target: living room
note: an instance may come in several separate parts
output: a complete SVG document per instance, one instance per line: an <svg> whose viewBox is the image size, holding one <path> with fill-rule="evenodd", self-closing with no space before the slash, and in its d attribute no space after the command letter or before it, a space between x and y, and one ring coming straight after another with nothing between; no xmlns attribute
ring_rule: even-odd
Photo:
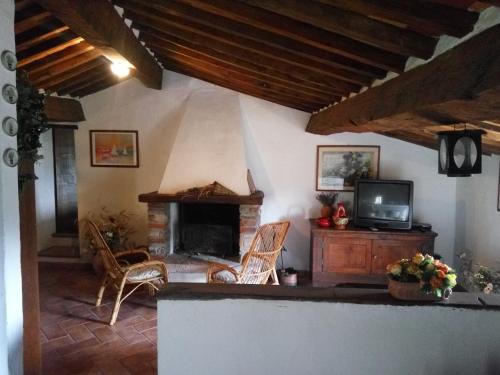
<svg viewBox="0 0 500 375"><path fill-rule="evenodd" d="M357 357L376 349L391 321L406 325L402 310L415 320L429 319L437 323L424 334L453 341L452 350L475 359L473 365L447 355L429 360L433 369L453 368L456 373L495 373L498 334L488 330L498 325L498 298L473 285L479 264L498 276L500 153L498 42L500 9L494 1L425 1L414 17L409 14L420 5L374 4L364 0L349 2L316 0L307 12L299 2L259 1L169 1L112 1L109 29L127 33L133 54L90 22L85 1L43 0L2 3L4 50L17 51L18 73L26 69L29 83L57 108L44 108L51 128L40 134L39 160L33 165L36 180L20 191L21 219L17 218L17 169L2 164L2 261L5 315L0 315L6 338L6 373L27 373L208 373L237 371L247 353L253 360L247 371L331 373L398 373L407 366L417 366L415 374L425 370L401 349L399 361L378 352L357 363ZM314 282L314 230L329 237L363 230L353 237L408 234L412 223L432 226L414 228L415 236L436 233L430 252L458 273L459 284L447 302L397 302L380 283L351 280ZM289 222L288 231L264 282L276 283L274 272L286 269L298 278L298 286L205 285L207 271L215 261L212 251L185 250L186 238L197 234L183 231L181 223L208 217L220 205L239 206L231 242L238 248L232 256L216 255L225 267L241 263L260 227L270 223ZM146 245L149 258L165 263L168 274L156 301L144 287L116 305L114 289L107 288L101 306L94 306L106 263L94 269L103 249L88 239L86 219L101 224L110 218L126 221L127 234L116 251ZM347 169L346 156L362 156L367 172L362 176L373 181L412 182L407 198L406 231L388 231L375 222L360 229L354 226L361 196L353 181L332 181L326 173L332 160ZM453 132L463 135L475 134L464 155L482 166L469 177L459 177L439 164L449 151L440 149L437 132ZM341 13L402 33L400 40L380 37L378 47L360 22L350 31L331 23ZM365 45L359 54L318 43L325 32ZM130 59L125 77L110 74L109 59L113 54ZM340 349L325 331L346 337L368 331L366 345L343 338L347 348ZM462 329L478 332L470 340L477 349L461 353L457 333ZM324 228L316 220L322 216L321 192L336 200ZM335 229L340 203L347 208L348 230ZM51 39L68 31L81 41L58 48L63 41ZM365 63L374 49L389 53L383 62ZM21 149L13 137L2 137L2 149ZM207 225L192 242L207 239L217 227ZM2 114L16 119L14 106L2 102ZM405 340L396 333L389 350L398 350ZM208 213L187 213L199 203L208 204ZM227 345L235 334L242 339L240 349ZM4 82L15 82L15 72L4 69ZM469 271L474 289L465 289L464 271ZM77 60L67 49L88 48ZM359 322L372 314L381 326ZM408 326L409 333L418 336L420 324ZM226 228L205 242L216 243ZM430 350L421 349L417 356L429 356ZM100 1L93 9L103 17ZM346 66L346 55L352 56L352 66ZM319 75L320 65L332 69ZM314 13L330 6L331 13ZM393 360L392 368L380 363ZM281 315L279 307L293 313ZM361 352L348 351L359 345Z"/></svg>

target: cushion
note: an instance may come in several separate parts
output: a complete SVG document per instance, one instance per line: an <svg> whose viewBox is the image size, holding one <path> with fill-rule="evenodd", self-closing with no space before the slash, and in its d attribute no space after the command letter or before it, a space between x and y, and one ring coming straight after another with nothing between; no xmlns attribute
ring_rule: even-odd
<svg viewBox="0 0 500 375"><path fill-rule="evenodd" d="M132 282L139 282L151 279L160 277L162 274L162 270L160 266L156 265L150 265L152 266L147 266L135 269L129 272L127 279Z"/></svg>
<svg viewBox="0 0 500 375"><path fill-rule="evenodd" d="M222 282L226 283L231 284L236 282L235 276L230 272L225 270L218 272L213 275L213 279ZM241 272L242 268L241 264L236 264L236 265L231 268L234 268L238 273Z"/></svg>

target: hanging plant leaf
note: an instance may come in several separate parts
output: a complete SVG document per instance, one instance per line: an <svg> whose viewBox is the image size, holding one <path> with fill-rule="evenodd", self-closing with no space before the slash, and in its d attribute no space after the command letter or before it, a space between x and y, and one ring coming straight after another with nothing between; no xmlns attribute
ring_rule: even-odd
<svg viewBox="0 0 500 375"><path fill-rule="evenodd" d="M17 119L19 126L17 141L18 145L19 162L29 162L34 163L44 157L38 151L42 146L40 142L40 135L49 129L45 112L45 101L46 95L41 93L33 86L30 83L26 72L18 72L17 77L17 87L19 95L17 106ZM22 191L26 182L33 181L38 178L33 173L27 174L19 174L18 180L19 190Z"/></svg>

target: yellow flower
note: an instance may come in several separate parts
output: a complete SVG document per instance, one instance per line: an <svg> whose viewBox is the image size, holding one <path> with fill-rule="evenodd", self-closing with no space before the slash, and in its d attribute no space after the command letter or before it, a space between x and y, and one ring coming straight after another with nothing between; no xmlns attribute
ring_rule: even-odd
<svg viewBox="0 0 500 375"><path fill-rule="evenodd" d="M387 266L387 271L391 274L395 276L400 276L402 272L402 266L398 263L392 263Z"/></svg>
<svg viewBox="0 0 500 375"><path fill-rule="evenodd" d="M408 274L412 275L416 275L420 270L417 264L413 263L412 264L411 263L407 269Z"/></svg>
<svg viewBox="0 0 500 375"><path fill-rule="evenodd" d="M455 285L456 287L457 281L456 283L457 275L455 274L447 274L446 277L449 281L450 286L452 289Z"/></svg>
<svg viewBox="0 0 500 375"><path fill-rule="evenodd" d="M419 265L425 258L422 253L418 252L417 252L415 256L413 256L412 261L414 264Z"/></svg>
<svg viewBox="0 0 500 375"><path fill-rule="evenodd" d="M427 272L428 271L432 271L435 270L435 265L432 263L428 263L430 264L427 264L425 268Z"/></svg>

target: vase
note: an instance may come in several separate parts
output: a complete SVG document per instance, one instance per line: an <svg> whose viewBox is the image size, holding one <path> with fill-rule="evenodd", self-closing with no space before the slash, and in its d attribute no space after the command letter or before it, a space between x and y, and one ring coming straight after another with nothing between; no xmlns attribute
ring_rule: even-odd
<svg viewBox="0 0 500 375"><path fill-rule="evenodd" d="M321 217L324 218L328 218L332 216L333 212L333 208L332 206L324 205L321 209Z"/></svg>
<svg viewBox="0 0 500 375"><path fill-rule="evenodd" d="M432 302L445 300L452 292L446 293L447 297L438 297L433 294L427 294L421 291L420 283L416 282L401 282L391 279L389 279L388 289L391 296L397 299L407 301L425 301Z"/></svg>

